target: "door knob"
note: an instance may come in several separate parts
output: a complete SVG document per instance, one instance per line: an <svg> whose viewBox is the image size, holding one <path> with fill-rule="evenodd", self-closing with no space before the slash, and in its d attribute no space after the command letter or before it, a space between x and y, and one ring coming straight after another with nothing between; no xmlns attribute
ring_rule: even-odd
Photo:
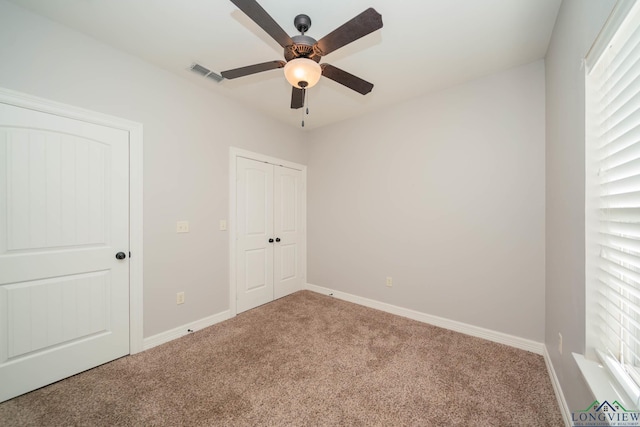
<svg viewBox="0 0 640 427"><path fill-rule="evenodd" d="M280 242L282 240L280 238L276 238L275 240L276 242Z"/></svg>
<svg viewBox="0 0 640 427"><path fill-rule="evenodd" d="M117 260L122 260L126 258L126 254L123 252L118 252L115 256Z"/></svg>
<svg viewBox="0 0 640 427"><path fill-rule="evenodd" d="M273 237L272 239L271 237L268 241L269 243L273 243L274 241Z"/></svg>

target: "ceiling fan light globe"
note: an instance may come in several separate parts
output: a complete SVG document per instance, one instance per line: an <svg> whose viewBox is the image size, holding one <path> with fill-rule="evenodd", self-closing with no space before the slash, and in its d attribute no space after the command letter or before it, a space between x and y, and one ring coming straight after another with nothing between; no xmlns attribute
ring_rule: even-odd
<svg viewBox="0 0 640 427"><path fill-rule="evenodd" d="M307 58L297 58L287 62L284 68L284 73L287 80L294 87L301 89L307 89L314 86L319 80L322 74L322 70L319 64L312 60ZM303 82L303 86L299 84Z"/></svg>

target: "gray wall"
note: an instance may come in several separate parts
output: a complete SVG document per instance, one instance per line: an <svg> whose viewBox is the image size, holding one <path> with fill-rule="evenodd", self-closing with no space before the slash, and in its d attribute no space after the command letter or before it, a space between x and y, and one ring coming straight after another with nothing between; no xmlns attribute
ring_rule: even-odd
<svg viewBox="0 0 640 427"><path fill-rule="evenodd" d="M0 87L14 90L139 122L144 125L144 333L147 337L229 309L228 259L228 232L218 231L218 221L228 217L228 149L231 145L300 163L306 163L306 148L299 131L266 118L214 93L69 29L30 13L10 3L0 0ZM190 220L190 234L175 234L176 220ZM177 291L186 291L186 304L177 306L175 301Z"/></svg>
<svg viewBox="0 0 640 427"><path fill-rule="evenodd" d="M583 353L585 348L585 263L584 226L585 198L584 194L585 134L584 111L585 107L584 72L581 62L598 34L614 5L615 0L564 0L559 13L546 59L546 305L546 327L545 340L555 372L558 376L567 402L572 410L584 409L593 399L571 355L572 352ZM558 333L562 333L564 350L561 356L558 350Z"/></svg>
<svg viewBox="0 0 640 427"><path fill-rule="evenodd" d="M363 117L316 130L310 136L308 169L308 281L313 284L442 317L541 342L544 332L544 61L536 62L413 100ZM386 276L393 276L393 288L385 287Z"/></svg>

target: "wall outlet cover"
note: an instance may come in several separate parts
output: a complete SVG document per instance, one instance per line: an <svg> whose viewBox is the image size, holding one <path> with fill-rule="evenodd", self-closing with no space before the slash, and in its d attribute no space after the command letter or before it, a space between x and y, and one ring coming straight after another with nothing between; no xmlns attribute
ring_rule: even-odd
<svg viewBox="0 0 640 427"><path fill-rule="evenodd" d="M177 221L176 228L176 232L179 233L188 233L189 231L189 222L187 221Z"/></svg>

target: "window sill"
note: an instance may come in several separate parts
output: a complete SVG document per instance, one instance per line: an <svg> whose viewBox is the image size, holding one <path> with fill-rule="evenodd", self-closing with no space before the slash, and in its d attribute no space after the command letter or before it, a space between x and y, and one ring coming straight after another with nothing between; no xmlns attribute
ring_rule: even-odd
<svg viewBox="0 0 640 427"><path fill-rule="evenodd" d="M635 408L636 404L629 397L615 379L610 376L606 368L600 363L587 359L582 354L573 353L573 356L583 376L596 400L600 402L607 401L611 403L617 400L622 405L626 408Z"/></svg>

